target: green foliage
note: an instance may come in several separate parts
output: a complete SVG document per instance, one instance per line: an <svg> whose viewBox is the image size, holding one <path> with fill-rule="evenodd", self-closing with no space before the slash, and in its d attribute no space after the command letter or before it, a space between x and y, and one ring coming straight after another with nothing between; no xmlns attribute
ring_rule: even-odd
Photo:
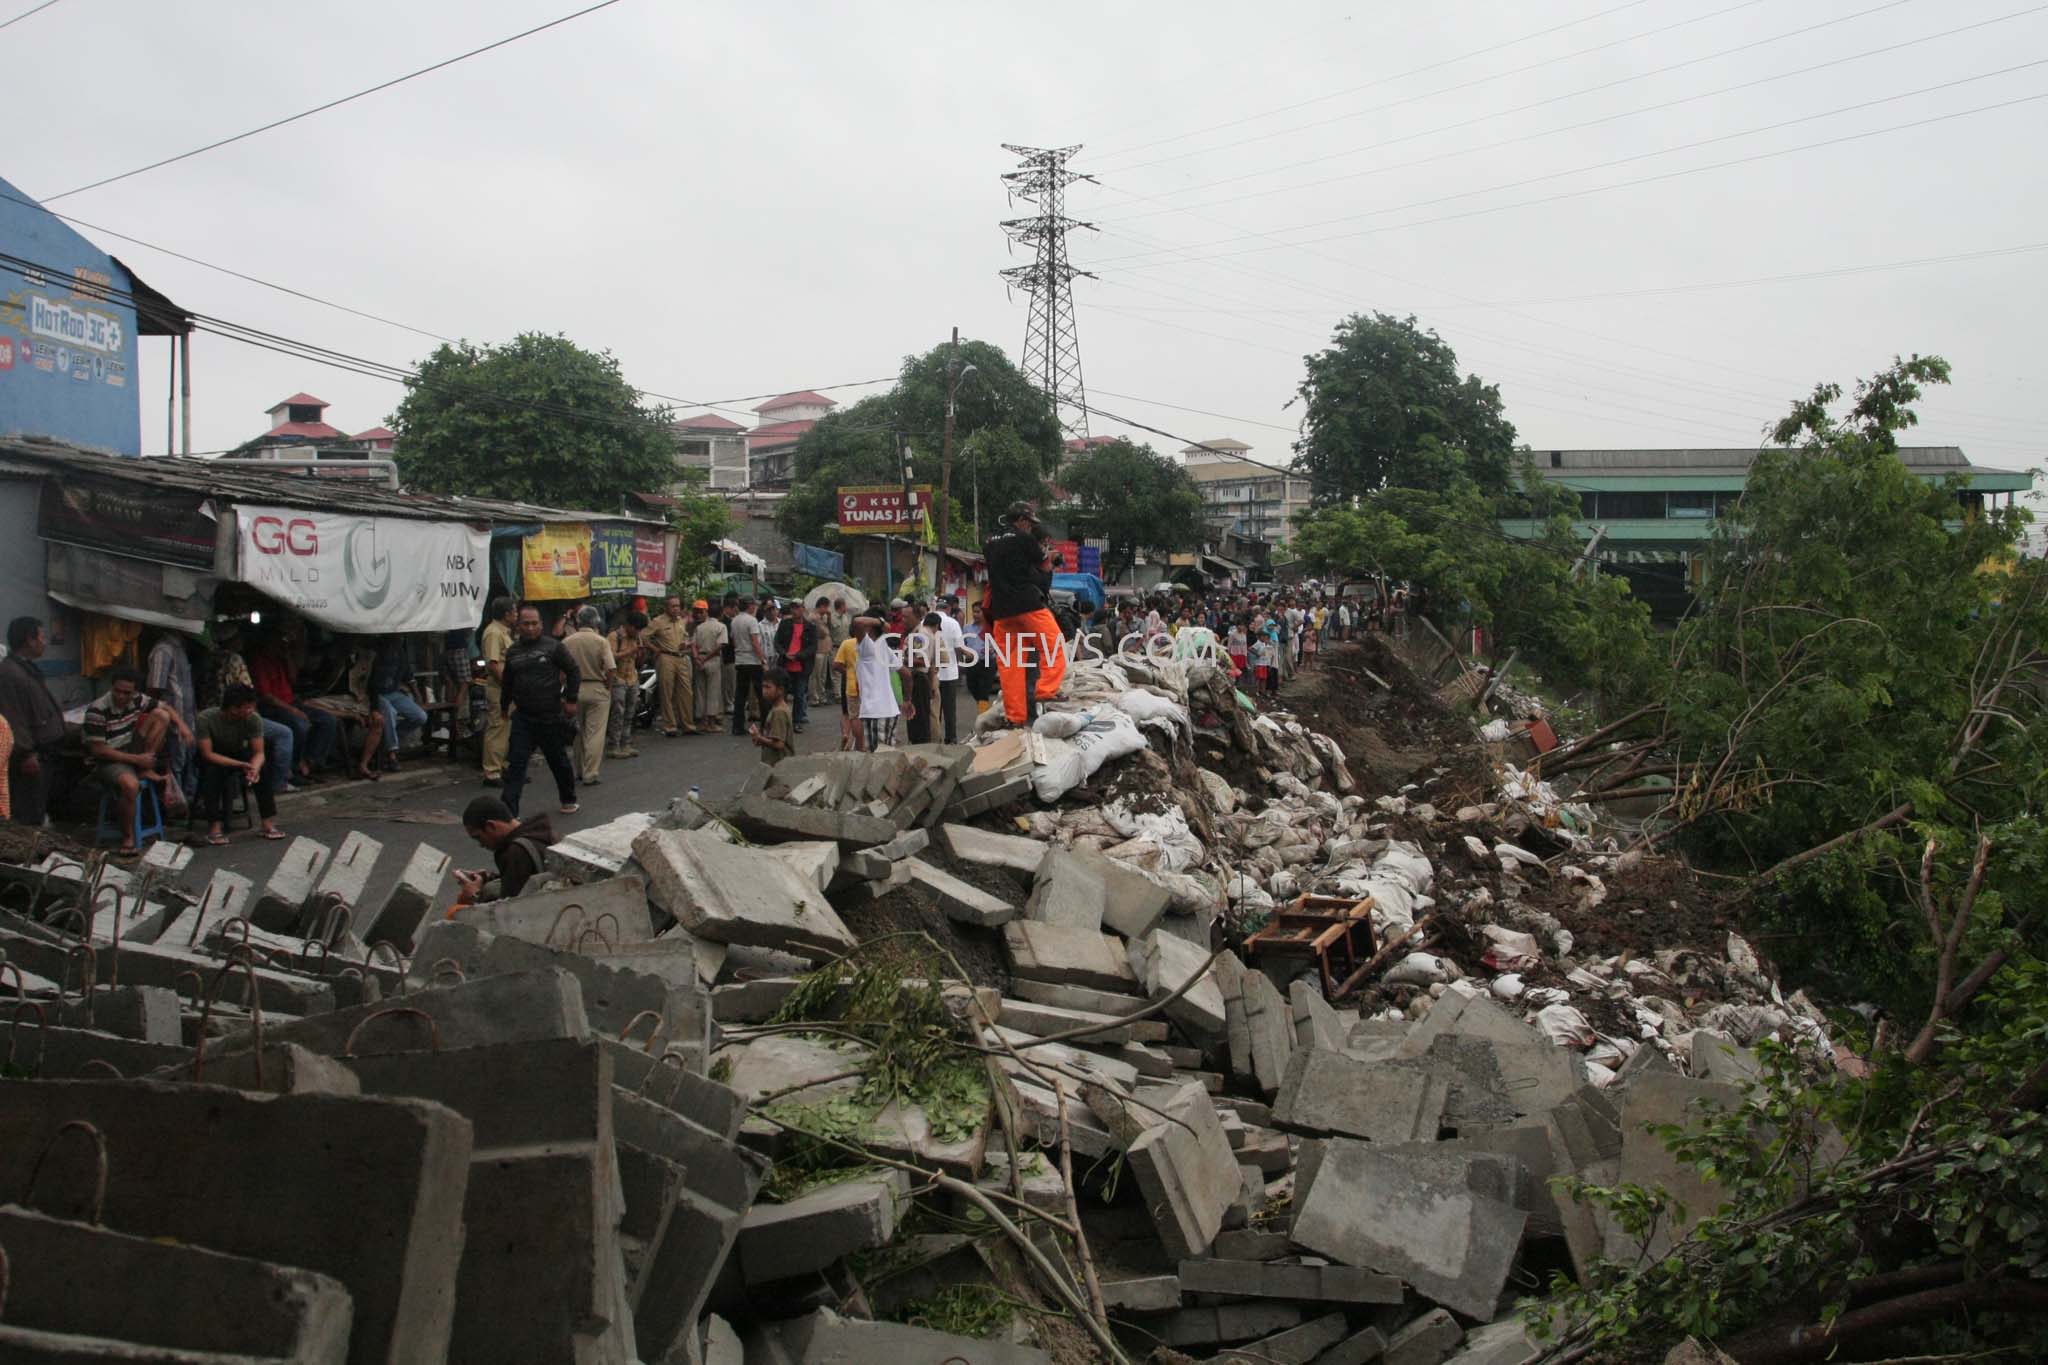
<svg viewBox="0 0 2048 1365"><path fill-rule="evenodd" d="M1956 1262L1958 1279L2048 1277L2048 1119L2010 1104L2014 1088L2038 1062L2048 1023L2037 963L1991 1006L1999 1025L1959 1044L1953 1065L1933 1073L1894 1062L1867 1080L1812 1086L1788 1052L1765 1045L1763 1081L1737 1110L1702 1115L1656 1134L1680 1160L1717 1182L1720 1209L1681 1211L1661 1188L1599 1187L1568 1177L1554 1183L1574 1198L1603 1208L1638 1247L1674 1218L1696 1217L1682 1241L1665 1256L1601 1263L1588 1287L1556 1277L1549 1300L1526 1304L1527 1319L1540 1334L1561 1320L1566 1338L1584 1344L1654 1349L1690 1335L1721 1341L1764 1322L1786 1327L1836 1320L1852 1300L1870 1302L1882 1275ZM1989 1315L1963 1327L1934 1319L1914 1330L1941 1334L1941 1350L1986 1349L2040 1342L2024 1326ZM1881 1340L1887 1348L1935 1342L1901 1329Z"/></svg>
<svg viewBox="0 0 2048 1365"><path fill-rule="evenodd" d="M896 441L899 434L911 446L917 482L940 485L948 364L961 374L971 365L976 372L955 383L953 542L966 545L972 520L962 500L978 477L985 522L1010 501L1043 499L1046 475L1055 467L1061 450L1061 432L1051 406L994 344L966 339L956 349L947 343L904 360L897 384L886 394L874 395L827 416L799 439L794 458L792 488L777 516L785 535L810 543L837 541L836 489L841 486L900 485L901 477Z"/></svg>
<svg viewBox="0 0 2048 1365"><path fill-rule="evenodd" d="M2040 808L2048 766L2037 650L2048 629L2048 576L2041 561L2017 558L2024 513L1960 506L1961 480L1927 483L1896 459L1896 433L1914 422L1910 405L1925 384L1947 381L1945 361L1913 356L1858 387L1845 418L1830 415L1841 389L1824 384L1772 433L1794 448L1759 453L1743 500L1716 524L1699 608L1678 630L1667 702L1674 749L1707 758L1705 774L1685 792L1680 815L1707 814L1687 832L1695 855L1723 865L1762 867L1810 848L1910 801L1915 823L1872 836L1787 878L1764 907L1791 937L1779 957L1796 968L1825 965L1893 1003L1924 1010L1926 943L1910 882L1926 837L1950 851L1968 849L1980 827L1999 843L1997 877L2034 895L2040 880L2002 869L2034 843L2023 829L2005 837L2006 823Z"/></svg>
<svg viewBox="0 0 2048 1365"><path fill-rule="evenodd" d="M1006 1329L1017 1312L1010 1298L994 1285L969 1283L941 1288L927 1298L904 1304L895 1316L897 1320L937 1332L980 1339L992 1339Z"/></svg>
<svg viewBox="0 0 2048 1365"><path fill-rule="evenodd" d="M1203 499L1193 480L1179 463L1147 446L1122 439L1091 448L1064 465L1059 480L1070 500L1067 509L1076 529L1109 542L1103 567L1105 580L1114 583L1131 568L1139 551L1163 553L1193 549L1203 538Z"/></svg>
<svg viewBox="0 0 2048 1365"><path fill-rule="evenodd" d="M1415 319L1375 313L1369 317L1355 313L1340 323L1329 348L1305 358L1306 375L1298 391L1304 404L1303 436L1295 446L1299 465L1310 474L1315 501L1326 504L1399 486L1445 493L1462 476L1489 495L1507 492L1512 478L1515 429L1506 419L1498 389L1471 375L1460 377L1454 350L1431 330L1419 327Z"/></svg>
<svg viewBox="0 0 2048 1365"><path fill-rule="evenodd" d="M1293 547L1318 572L1341 575L1380 574L1424 588L1443 614L1488 628L1500 649L1520 649L1530 663L1610 697L1630 695L1654 674L1647 608L1633 599L1624 580L1592 571L1572 573L1580 551L1565 514L1545 501L1553 495L1531 476L1531 494L1487 496L1470 478L1456 477L1441 491L1389 486L1352 504L1319 508L1302 520ZM1547 515L1543 537L1530 543L1509 538L1499 527L1500 516Z"/></svg>
<svg viewBox="0 0 2048 1365"><path fill-rule="evenodd" d="M730 506L724 499L702 490L703 471L684 469L685 482L672 490L678 504L670 512L670 523L678 533L677 550L670 582L680 589L693 590L699 581L713 572L715 563L711 542L729 536L733 526Z"/></svg>
<svg viewBox="0 0 2048 1365"><path fill-rule="evenodd" d="M857 1064L863 1072L857 1087L821 1101L773 1103L763 1112L797 1132L798 1139L779 1167L789 1167L784 1183L808 1180L820 1172L862 1163L847 1147L857 1147L872 1136L874 1119L893 1101L921 1108L936 1142L956 1142L971 1136L987 1119L992 1095L980 1055L962 1048L945 1005L936 961L897 942L877 941L857 950L857 956L822 968L806 976L770 1022L777 1025L815 1023L832 1028L822 1039L851 1034L870 1050L857 1061L849 1043L849 1070Z"/></svg>
<svg viewBox="0 0 2048 1365"><path fill-rule="evenodd" d="M588 352L562 336L527 332L500 346L443 345L424 361L389 423L398 434L397 463L406 485L419 490L527 501L554 507L605 512L617 510L628 493L665 490L677 481L678 464L665 409L645 410L611 354Z"/></svg>

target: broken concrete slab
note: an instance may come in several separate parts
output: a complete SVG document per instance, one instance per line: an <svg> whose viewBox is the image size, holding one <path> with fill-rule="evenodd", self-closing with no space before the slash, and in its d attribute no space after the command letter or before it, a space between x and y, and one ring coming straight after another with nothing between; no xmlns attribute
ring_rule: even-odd
<svg viewBox="0 0 2048 1365"><path fill-rule="evenodd" d="M1106 1046L1131 1042L1134 1025L1122 1021L1116 1016L1068 1009L1008 998L1001 1001L997 1021L1005 1028L1040 1038L1083 1028L1092 1030L1077 1042L1090 1046Z"/></svg>
<svg viewBox="0 0 2048 1365"><path fill-rule="evenodd" d="M1685 1236L1691 1222L1715 1212L1724 1202L1717 1183L1704 1180L1693 1167L1681 1163L1650 1129L1668 1125L1685 1126L1698 1121L1703 1111L1736 1109L1742 1102L1743 1091L1735 1086L1670 1074L1648 1073L1639 1076L1623 1098L1620 1114L1622 1137L1619 1180L1646 1188L1661 1187L1683 1206L1687 1217L1660 1219L1647 1246L1623 1232L1616 1222L1603 1215L1595 1215L1604 1228L1608 1258L1633 1264L1639 1256L1660 1257Z"/></svg>
<svg viewBox="0 0 2048 1365"><path fill-rule="evenodd" d="M708 994L692 977L685 986L651 973L608 965L594 956L546 948L514 938L494 938L487 944L478 975L491 976L555 969L565 970L577 978L589 1024L601 1032L645 1042L652 1051L681 1050L686 1066L701 1071L708 1058L712 1022Z"/></svg>
<svg viewBox="0 0 2048 1365"><path fill-rule="evenodd" d="M653 812L632 812L598 825L570 832L545 848L544 858L547 871L575 885L604 880L626 871L632 860L632 842L640 833L654 825L658 817Z"/></svg>
<svg viewBox="0 0 2048 1365"><path fill-rule="evenodd" d="M1426 1054L1426 1063L1439 1067L1451 1084L1442 1119L1443 1126L1461 1131L1510 1123L1566 1104L1586 1081L1577 1053L1539 1038L1514 1044L1456 1034L1437 1037Z"/></svg>
<svg viewBox="0 0 2048 1365"><path fill-rule="evenodd" d="M53 1218L26 1208L0 1205L0 1242L8 1257L7 1324L13 1328L116 1339L153 1348L334 1365L346 1360L353 1307L347 1287L327 1275L192 1246Z"/></svg>
<svg viewBox="0 0 2048 1365"><path fill-rule="evenodd" d="M434 909L451 861L450 856L423 842L414 851L401 875L373 919L360 931L365 943L390 942L403 953L410 954L422 926Z"/></svg>
<svg viewBox="0 0 2048 1365"><path fill-rule="evenodd" d="M1462 1329L1449 1313L1439 1308L1411 1321L1388 1340L1383 1357L1384 1365L1437 1365L1448 1357L1464 1337Z"/></svg>
<svg viewBox="0 0 2048 1365"><path fill-rule="evenodd" d="M800 953L808 950L839 955L858 943L816 885L782 861L753 850L730 845L701 832L652 829L635 839L635 856L648 877L648 896L698 937L735 944L748 944Z"/></svg>
<svg viewBox="0 0 2048 1365"><path fill-rule="evenodd" d="M1282 1128L1313 1134L1336 1134L1386 1143L1436 1139L1450 1084L1437 1071L1418 1063L1362 1063L1341 1052L1310 1046L1295 1051L1274 1106L1274 1122Z"/></svg>
<svg viewBox="0 0 2048 1365"><path fill-rule="evenodd" d="M249 913L249 919L258 927L274 932L291 933L300 926L305 907L331 854L327 845L299 835L290 842Z"/></svg>
<svg viewBox="0 0 2048 1365"><path fill-rule="evenodd" d="M1143 1314L1177 1311L1182 1305L1180 1280L1173 1274L1119 1274L1116 1266L1103 1266L1100 1285L1106 1307L1119 1312Z"/></svg>
<svg viewBox="0 0 2048 1365"><path fill-rule="evenodd" d="M489 933L572 950L581 945L613 945L650 940L654 935L648 910L649 886L640 875L624 874L604 881L477 904L459 912L454 919Z"/></svg>
<svg viewBox="0 0 2048 1365"><path fill-rule="evenodd" d="M1308 1265L1259 1260L1194 1259L1179 1262L1178 1275L1183 1291L1240 1297L1368 1304L1399 1304L1405 1291L1399 1279L1354 1266Z"/></svg>
<svg viewBox="0 0 2048 1365"><path fill-rule="evenodd" d="M1227 1040L1227 1021L1222 987L1212 966L1210 952L1172 936L1156 932L1130 942L1127 951L1132 974L1154 1003L1185 987L1189 987L1164 1007L1167 1016L1204 1049L1220 1050ZM1233 957L1232 966L1223 970L1243 972Z"/></svg>
<svg viewBox="0 0 2048 1365"><path fill-rule="evenodd" d="M1122 941L1094 930L1044 924L1026 920L1013 920L1003 926L1005 948L1013 973L1020 978L1087 987L1113 992L1134 990L1138 981L1126 956Z"/></svg>
<svg viewBox="0 0 2048 1365"><path fill-rule="evenodd" d="M162 942L147 944L124 942L118 950L107 944L94 945L94 980L116 980L115 964L118 960L118 978L122 983L178 989L180 975L195 973L208 983L221 972L222 961L211 954ZM231 1005L246 1006L252 979L258 1001L266 1012L301 1015L334 1009L335 995L331 984L298 974L257 967L251 972L238 968L221 981L218 999ZM0 931L0 946L20 968L54 980L77 979L78 965L74 949L43 939Z"/></svg>
<svg viewBox="0 0 2048 1365"><path fill-rule="evenodd" d="M1077 1012L1108 1016L1123 1016L1143 1010L1150 1003L1140 996L1054 982L1019 978L1011 983L1010 994L1020 1000ZM1132 1035L1137 1041L1162 1042L1166 1040L1164 1021L1158 1021L1158 1031L1151 1031L1151 1037L1139 1032Z"/></svg>
<svg viewBox="0 0 2048 1365"><path fill-rule="evenodd" d="M349 1361L440 1360L447 1350L455 1303L455 1275L462 1245L462 1209L471 1149L469 1123L444 1106L411 1100L314 1095L262 1096L219 1088L144 1081L0 1081L0 1188L28 1190L33 1166L49 1154L34 1191L34 1206L57 1217L76 1218L90 1211L93 1185L89 1142L57 1143L61 1126L82 1119L99 1130L109 1154L101 1223L109 1229L146 1238L163 1237L276 1264L297 1265L332 1277L347 1286L355 1302ZM262 1217L249 1217L247 1193L264 1191Z"/></svg>
<svg viewBox="0 0 2048 1365"><path fill-rule="evenodd" d="M407 994L402 1005L374 1003L286 1021L266 1020L263 1035L266 1042L294 1042L322 1055L339 1056L455 1049L489 1044L591 1036L577 978L564 971L553 969L482 978ZM248 1049L253 1035L245 1031L206 1044L208 1058Z"/></svg>
<svg viewBox="0 0 2048 1365"><path fill-rule="evenodd" d="M182 1061L152 1074L154 1079L203 1083L262 1093L352 1095L362 1093L355 1075L344 1064L312 1052L296 1044L266 1040L259 1060L254 1049L210 1060L196 1076L192 1061Z"/></svg>
<svg viewBox="0 0 2048 1365"><path fill-rule="evenodd" d="M742 1221L736 1248L741 1270L749 1284L766 1284L823 1269L855 1252L887 1245L911 1202L909 1179L904 1172L894 1170L859 1179L824 1185L782 1204L753 1206Z"/></svg>
<svg viewBox="0 0 2048 1365"><path fill-rule="evenodd" d="M1146 1330L1161 1344L1179 1348L1242 1342L1292 1328L1301 1324L1305 1315L1299 1309L1279 1304L1254 1302L1206 1308L1183 1309L1147 1322Z"/></svg>
<svg viewBox="0 0 2048 1365"><path fill-rule="evenodd" d="M1127 1147L1127 1160L1168 1255L1178 1261L1204 1256L1222 1227L1224 1212L1243 1195L1244 1179L1207 1093L1199 1084L1190 1083L1168 1092L1148 1091L1148 1097L1159 1095L1157 1108L1164 1116L1131 1109L1132 1118L1153 1123Z"/></svg>
<svg viewBox="0 0 2048 1365"><path fill-rule="evenodd" d="M1015 918L1018 912L1013 905L915 857L903 861L912 884L924 890L952 920L984 928L997 927Z"/></svg>
<svg viewBox="0 0 2048 1365"><path fill-rule="evenodd" d="M970 825L949 823L941 826L941 833L954 858L961 863L1004 868L1024 874L1027 878L1036 876L1051 845L1039 840L987 831Z"/></svg>
<svg viewBox="0 0 2048 1365"><path fill-rule="evenodd" d="M767 844L797 840L832 840L848 851L889 842L899 831L889 819L861 811L837 811L797 805L760 794L745 795L725 809L726 818L748 839L756 843ZM638 842L636 838L635 854L638 858Z"/></svg>
<svg viewBox="0 0 2048 1365"><path fill-rule="evenodd" d="M347 835L324 869L306 905L308 920L305 927L317 933L326 926L327 918L322 909L332 902L352 911L361 902L370 877L382 853L383 843L356 829ZM342 924L338 921L329 936L338 936Z"/></svg>
<svg viewBox="0 0 2048 1365"><path fill-rule="evenodd" d="M1340 1014L1329 1005L1314 982L1304 977L1290 984L1289 998L1299 1045L1316 1047L1331 1051L1341 1051L1346 1044L1349 1028Z"/></svg>
<svg viewBox="0 0 2048 1365"><path fill-rule="evenodd" d="M1505 1044L1518 1044L1549 1041L1544 1036L1486 996L1459 983L1439 997L1418 1023L1411 1027L1397 1054L1405 1059L1425 1056L1438 1038L1450 1035Z"/></svg>
<svg viewBox="0 0 2048 1365"><path fill-rule="evenodd" d="M764 846L760 852L783 861L823 892L830 887L841 866L842 856L840 846L832 841L796 841Z"/></svg>
<svg viewBox="0 0 2048 1365"><path fill-rule="evenodd" d="M836 1044L797 1034L773 1034L719 1049L713 1062L728 1067L724 1083L749 1104L772 1103L812 1104L857 1090L862 1082L860 1070L870 1054L866 1048L853 1044Z"/></svg>
<svg viewBox="0 0 2048 1365"><path fill-rule="evenodd" d="M1381 1359L1387 1347L1387 1337L1376 1327L1369 1326L1344 1338L1315 1359L1313 1365L1367 1365Z"/></svg>
<svg viewBox="0 0 2048 1365"><path fill-rule="evenodd" d="M1167 910L1168 892L1147 877L1092 849L1047 848L1035 876L1031 896L1025 908L1026 917L1037 922L1087 928L1106 928L1132 939L1151 933Z"/></svg>
<svg viewBox="0 0 2048 1365"><path fill-rule="evenodd" d="M1246 968L1241 975L1240 1001L1250 1065L1248 1073L1263 1094L1270 1099L1276 1095L1286 1075L1297 1041L1290 1005L1264 972Z"/></svg>
<svg viewBox="0 0 2048 1365"><path fill-rule="evenodd" d="M1296 1219L1291 1235L1300 1246L1348 1265L1362 1266L1404 1279L1425 1297L1474 1318L1491 1319L1520 1247L1528 1214L1501 1201L1418 1177L1405 1159L1353 1138L1335 1138L1313 1145L1321 1149L1305 1188L1297 1171Z"/></svg>
<svg viewBox="0 0 2048 1365"><path fill-rule="evenodd" d="M999 1341L951 1335L909 1325L841 1317L827 1307L808 1316L777 1324L775 1332L782 1354L774 1359L794 1365L909 1365L913 1362L958 1360L970 1365L1051 1365L1051 1356L1039 1349Z"/></svg>
<svg viewBox="0 0 2048 1365"><path fill-rule="evenodd" d="M1236 1350L1226 1350L1211 1358L1217 1362L1227 1362L1231 1365L1307 1365L1344 1337L1348 1325L1343 1313L1331 1313L1305 1322L1296 1327L1262 1338Z"/></svg>
<svg viewBox="0 0 2048 1365"><path fill-rule="evenodd" d="M1544 1348L1532 1340L1526 1326L1516 1317L1478 1327L1467 1333L1456 1353L1448 1358L1450 1365L1528 1365L1544 1354Z"/></svg>
<svg viewBox="0 0 2048 1365"><path fill-rule="evenodd" d="M62 1003L48 1013L52 1023L66 1027L94 1029L149 1043L176 1046L183 1042L178 995L170 988L154 986L92 986L82 1000Z"/></svg>
<svg viewBox="0 0 2048 1365"><path fill-rule="evenodd" d="M46 1029L22 1028L16 1041L16 1063L42 1079L66 1079L105 1074L108 1066L120 1077L141 1076L172 1066L189 1066L193 1053L187 1046L154 1044L93 1030L53 1027Z"/></svg>

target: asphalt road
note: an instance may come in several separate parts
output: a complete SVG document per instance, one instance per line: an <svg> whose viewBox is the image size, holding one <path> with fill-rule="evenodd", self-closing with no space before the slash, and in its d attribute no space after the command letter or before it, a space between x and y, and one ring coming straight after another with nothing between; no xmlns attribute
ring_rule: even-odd
<svg viewBox="0 0 2048 1365"><path fill-rule="evenodd" d="M382 842L383 850L364 899L370 911L379 906L418 845L426 843L452 856L454 868L488 867L491 858L462 831L461 811L473 797L489 792L472 757L454 765L439 759L411 758L401 773L370 782L330 780L301 793L288 793L279 798L278 827L289 834L310 836L334 848L356 829ZM631 812L660 809L695 785L707 801L733 796L759 760L751 741L727 733L666 738L651 730L638 734L639 758L605 760L599 785L578 788L579 812L567 816L556 813L555 783L544 761L536 754L521 803L526 815L550 812L558 835L597 825ZM289 842L267 842L236 824L227 847L200 847L180 881L193 888L203 887L214 868L227 868L251 879L260 889ZM797 736L798 753L835 750L838 744L837 710L816 713L806 733ZM457 888L451 876L442 887L443 898L452 900Z"/></svg>

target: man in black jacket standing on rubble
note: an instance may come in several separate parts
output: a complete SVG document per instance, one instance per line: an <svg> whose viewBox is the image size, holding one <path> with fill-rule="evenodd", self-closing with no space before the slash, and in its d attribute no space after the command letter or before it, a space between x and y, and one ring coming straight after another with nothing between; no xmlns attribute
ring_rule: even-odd
<svg viewBox="0 0 2048 1365"><path fill-rule="evenodd" d="M1056 697L1067 666L1067 652L1058 624L1047 606L1054 567L1033 508L1022 502L1010 505L1003 516L1010 533L992 538L984 546L992 627L990 646L997 664L1006 719L1015 727L1035 720L1038 702Z"/></svg>
<svg viewBox="0 0 2048 1365"><path fill-rule="evenodd" d="M500 703L511 720L507 763L501 796L508 809L517 816L533 750L539 746L556 781L562 814L576 812L575 771L569 756L580 677L579 669L560 641L544 634L537 607L522 606L517 617L517 639L504 657Z"/></svg>

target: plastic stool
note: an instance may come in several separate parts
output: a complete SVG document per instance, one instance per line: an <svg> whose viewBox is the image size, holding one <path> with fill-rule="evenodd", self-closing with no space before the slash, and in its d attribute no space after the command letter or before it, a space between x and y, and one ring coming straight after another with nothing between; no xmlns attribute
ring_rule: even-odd
<svg viewBox="0 0 2048 1365"><path fill-rule="evenodd" d="M162 838L165 834L161 807L155 783L145 778L139 781L134 814L134 846L140 848L145 838ZM96 843L119 839L121 831L111 824L109 816L115 799L113 791L103 791L99 806Z"/></svg>

